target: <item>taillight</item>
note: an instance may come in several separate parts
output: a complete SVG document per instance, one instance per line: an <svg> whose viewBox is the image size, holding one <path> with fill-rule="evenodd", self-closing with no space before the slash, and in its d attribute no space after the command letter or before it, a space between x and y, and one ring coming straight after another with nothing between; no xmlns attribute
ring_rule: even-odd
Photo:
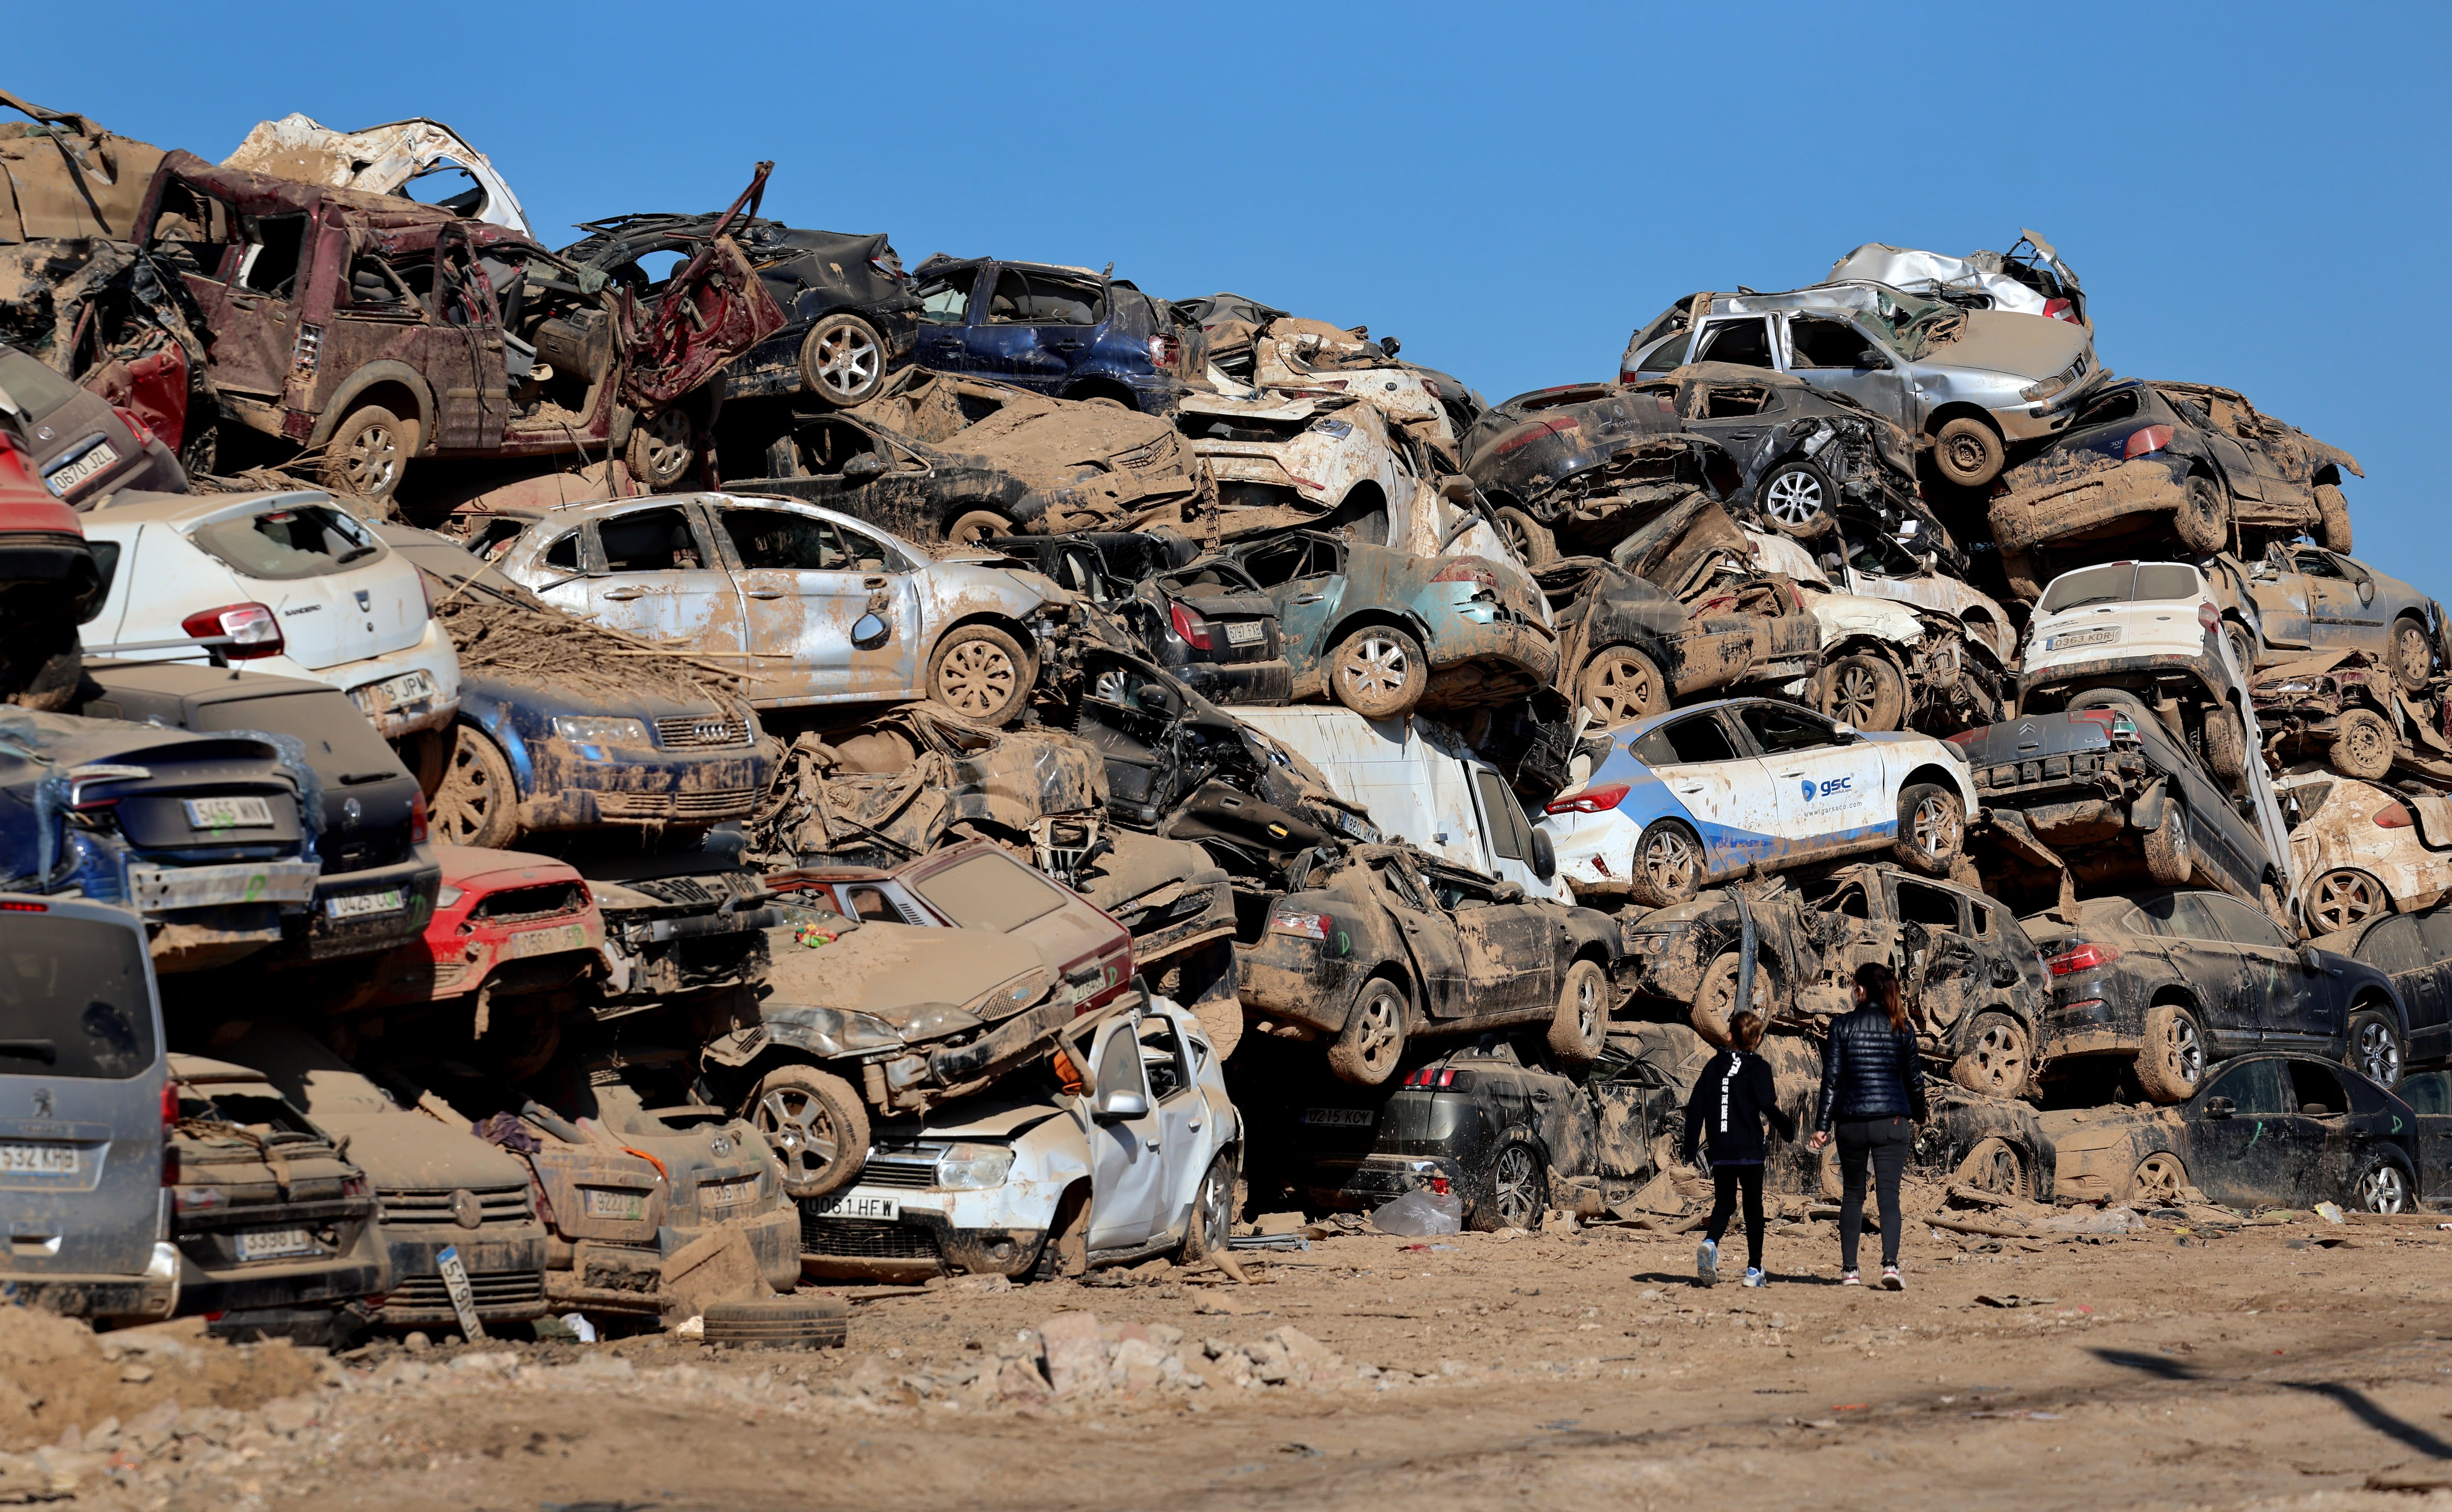
<svg viewBox="0 0 2452 1512"><path fill-rule="evenodd" d="M1493 455L1502 455L1552 435L1575 428L1580 422L1572 418L1552 418L1529 423L1493 445L1491 449Z"/></svg>
<svg viewBox="0 0 2452 1512"><path fill-rule="evenodd" d="M114 406L113 410L128 428L140 448L151 446L156 440L155 434L147 423L132 411L123 407Z"/></svg>
<svg viewBox="0 0 2452 1512"><path fill-rule="evenodd" d="M2046 959L2044 965L2052 976L2062 976L2106 966L2120 959L2122 952L2112 945L2091 943L2080 943Z"/></svg>
<svg viewBox="0 0 2452 1512"><path fill-rule="evenodd" d="M227 640L220 648L231 661L281 655L286 645L277 618L267 607L256 602L200 611L182 620L182 631L200 640Z"/></svg>
<svg viewBox="0 0 2452 1512"><path fill-rule="evenodd" d="M428 814L424 794L422 790L412 792L409 825L411 844L425 843L429 837Z"/></svg>
<svg viewBox="0 0 2452 1512"><path fill-rule="evenodd" d="M2197 613L2198 620L2202 627L2208 632L2219 632L2221 628L2221 617L2218 609L2212 603L2200 603Z"/></svg>
<svg viewBox="0 0 2452 1512"><path fill-rule="evenodd" d="M1631 385L1638 381L1638 375L1635 371L1628 369L1621 369L1617 381L1621 385Z"/></svg>
<svg viewBox="0 0 2452 1512"><path fill-rule="evenodd" d="M1180 361L1180 344L1177 338L1170 334L1148 337L1147 347L1149 359L1154 368L1173 370Z"/></svg>
<svg viewBox="0 0 2452 1512"><path fill-rule="evenodd" d="M43 903L20 900L0 900L0 912L22 912L36 913L47 912L49 905Z"/></svg>
<svg viewBox="0 0 2452 1512"><path fill-rule="evenodd" d="M166 1082L163 1090L161 1104L162 1124L166 1130L174 1127L178 1121L178 1094L176 1083Z"/></svg>
<svg viewBox="0 0 2452 1512"><path fill-rule="evenodd" d="M1315 941L1326 942L1334 928L1333 918L1322 913L1284 909L1272 915L1271 929Z"/></svg>
<svg viewBox="0 0 2452 1512"><path fill-rule="evenodd" d="M1449 560L1434 576L1433 583L1473 583L1478 590L1496 592L1498 581L1495 570L1486 559L1475 557L1459 557Z"/></svg>
<svg viewBox="0 0 2452 1512"><path fill-rule="evenodd" d="M355 1198L367 1196L370 1190L367 1178L362 1174L344 1178L341 1189L342 1196L346 1198Z"/></svg>
<svg viewBox="0 0 2452 1512"><path fill-rule="evenodd" d="M2080 322L2072 302L2064 298L2056 298L2047 301L2044 310L2045 317L2075 324Z"/></svg>
<svg viewBox="0 0 2452 1512"><path fill-rule="evenodd" d="M2131 460L2163 450L2172 443L2175 435L2171 427L2153 424L2131 433L2126 439L2124 448L2124 458Z"/></svg>
<svg viewBox="0 0 2452 1512"><path fill-rule="evenodd" d="M1404 1087L1421 1089L1461 1090L1471 1087L1470 1072L1461 1072L1452 1067L1424 1066L1410 1074L1402 1084Z"/></svg>
<svg viewBox="0 0 2452 1512"><path fill-rule="evenodd" d="M1965 746L1970 746L1986 732L1986 727L1976 727L1945 737L1950 743Z"/></svg>
<svg viewBox="0 0 2452 1512"><path fill-rule="evenodd" d="M1545 806L1545 812L1552 815L1570 813L1597 814L1613 810L1631 789L1631 783L1619 782L1587 788L1582 791L1554 799Z"/></svg>
<svg viewBox="0 0 2452 1512"><path fill-rule="evenodd" d="M1192 647L1205 651L1214 649L1210 624L1205 617L1179 601L1170 601L1170 621L1176 634Z"/></svg>
<svg viewBox="0 0 2452 1512"><path fill-rule="evenodd" d="M2410 827L2414 822L2412 813L2403 804L2394 803L2375 812L2372 817L2372 823L2379 827L2389 829Z"/></svg>

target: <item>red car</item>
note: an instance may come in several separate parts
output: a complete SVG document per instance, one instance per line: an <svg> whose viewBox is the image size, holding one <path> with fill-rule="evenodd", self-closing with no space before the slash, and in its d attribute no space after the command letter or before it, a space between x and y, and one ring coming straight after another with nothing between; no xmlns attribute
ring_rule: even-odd
<svg viewBox="0 0 2452 1512"><path fill-rule="evenodd" d="M108 574L98 566L74 511L32 479L23 443L13 434L7 412L0 410L0 701L47 709L64 708L72 694L83 665L77 627L99 612L105 600Z"/></svg>
<svg viewBox="0 0 2452 1512"><path fill-rule="evenodd" d="M433 916L419 941L400 946L379 960L351 995L335 1005L339 1011L421 1004L473 995L490 983L493 1000L562 990L606 970L603 920L590 887L574 867L551 857L505 850L436 845L443 879Z"/></svg>

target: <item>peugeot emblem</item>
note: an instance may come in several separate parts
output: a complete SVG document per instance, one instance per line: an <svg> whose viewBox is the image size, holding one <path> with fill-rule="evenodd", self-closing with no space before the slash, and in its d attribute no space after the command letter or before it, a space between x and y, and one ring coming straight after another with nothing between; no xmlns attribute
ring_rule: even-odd
<svg viewBox="0 0 2452 1512"><path fill-rule="evenodd" d="M37 1086L33 1094L33 1106L36 1117L47 1119L55 1116L55 1100L53 1091L47 1086Z"/></svg>
<svg viewBox="0 0 2452 1512"><path fill-rule="evenodd" d="M482 1204L474 1193L462 1187L452 1192L449 1203L452 1218L459 1226L471 1229L479 1227L483 1221Z"/></svg>
<svg viewBox="0 0 2452 1512"><path fill-rule="evenodd" d="M342 808L342 821L344 829L354 829L363 818L363 806L360 800L353 796L345 799Z"/></svg>

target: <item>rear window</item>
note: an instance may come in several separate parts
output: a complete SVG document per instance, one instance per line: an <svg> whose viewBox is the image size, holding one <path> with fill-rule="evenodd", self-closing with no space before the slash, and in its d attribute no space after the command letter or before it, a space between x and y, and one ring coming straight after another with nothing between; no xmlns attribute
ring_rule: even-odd
<svg viewBox="0 0 2452 1512"><path fill-rule="evenodd" d="M11 348L0 347L0 390L4 390L9 401L30 418L40 418L75 397L81 390L62 375L31 356Z"/></svg>
<svg viewBox="0 0 2452 1512"><path fill-rule="evenodd" d="M2066 574L2049 585L2037 612L2050 614L2096 604L2128 602L2183 601L2200 598L2203 592L2196 571L2185 565L2165 563L2116 563Z"/></svg>
<svg viewBox="0 0 2452 1512"><path fill-rule="evenodd" d="M11 915L0 926L0 1075L123 1080L142 1074L158 1059L154 1013L147 984L145 944L135 930L99 921L54 915Z"/></svg>
<svg viewBox="0 0 2452 1512"><path fill-rule="evenodd" d="M304 506L275 509L262 514L212 523L196 528L189 539L208 553L243 576L270 581L296 580L373 563L384 549L362 524L335 506Z"/></svg>
<svg viewBox="0 0 2452 1512"><path fill-rule="evenodd" d="M2452 1114L2452 1072L2438 1071L2411 1076L2405 1079L2398 1089L2399 1094L2419 1113L2429 1115Z"/></svg>
<svg viewBox="0 0 2452 1512"><path fill-rule="evenodd" d="M275 696L206 704L197 710L194 726L199 732L259 731L291 735L305 743L309 762L320 769L363 781L407 774L390 746L346 695L333 691Z"/></svg>
<svg viewBox="0 0 2452 1512"><path fill-rule="evenodd" d="M1010 858L995 852L981 852L909 884L913 890L959 925L1009 932L1063 905L1068 898L1056 885Z"/></svg>

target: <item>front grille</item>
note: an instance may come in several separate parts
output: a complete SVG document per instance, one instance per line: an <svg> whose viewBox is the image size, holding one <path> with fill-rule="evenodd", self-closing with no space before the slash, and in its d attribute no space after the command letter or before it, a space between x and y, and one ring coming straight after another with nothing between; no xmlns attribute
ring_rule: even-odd
<svg viewBox="0 0 2452 1512"><path fill-rule="evenodd" d="M542 1270L504 1272L475 1272L468 1275L474 1304L480 1309L519 1307L542 1304L544 1293L544 1278ZM386 1306L404 1309L447 1309L452 1305L446 1284L440 1274L399 1279L386 1294Z"/></svg>
<svg viewBox="0 0 2452 1512"><path fill-rule="evenodd" d="M502 889L486 895L474 905L469 916L497 922L524 921L580 911L584 906L585 894L582 884L572 881Z"/></svg>
<svg viewBox="0 0 2452 1512"><path fill-rule="evenodd" d="M453 1189L379 1189L377 1193L381 1206L380 1221L388 1226L429 1225L459 1227L452 1210ZM531 1216L525 1185L470 1189L479 1202L482 1216L480 1225L527 1223Z"/></svg>
<svg viewBox="0 0 2452 1512"><path fill-rule="evenodd" d="M850 1259L936 1261L940 1254L933 1231L882 1221L823 1218L813 1215L804 1204L801 1218L801 1246L805 1253Z"/></svg>
<svg viewBox="0 0 2452 1512"><path fill-rule="evenodd" d="M926 1189L936 1184L937 1156L932 1153L924 1158L888 1158L872 1155L862 1168L858 1178L859 1184L864 1186L880 1186L905 1189Z"/></svg>
<svg viewBox="0 0 2452 1512"><path fill-rule="evenodd" d="M1177 462L1177 446L1174 436L1161 435L1145 444L1115 453L1109 459L1113 464L1137 473L1145 473L1163 468L1170 468Z"/></svg>
<svg viewBox="0 0 2452 1512"><path fill-rule="evenodd" d="M601 815L609 820L643 820L719 819L746 816L752 810L755 794L748 788L679 793L636 792L601 794L598 801Z"/></svg>
<svg viewBox="0 0 2452 1512"><path fill-rule="evenodd" d="M653 721L659 744L667 748L700 748L750 745L750 731L744 719L721 716L662 718Z"/></svg>
<svg viewBox="0 0 2452 1512"><path fill-rule="evenodd" d="M456 988L467 975L470 967L466 961L452 961L435 964L432 970L431 986L436 993L446 993Z"/></svg>

